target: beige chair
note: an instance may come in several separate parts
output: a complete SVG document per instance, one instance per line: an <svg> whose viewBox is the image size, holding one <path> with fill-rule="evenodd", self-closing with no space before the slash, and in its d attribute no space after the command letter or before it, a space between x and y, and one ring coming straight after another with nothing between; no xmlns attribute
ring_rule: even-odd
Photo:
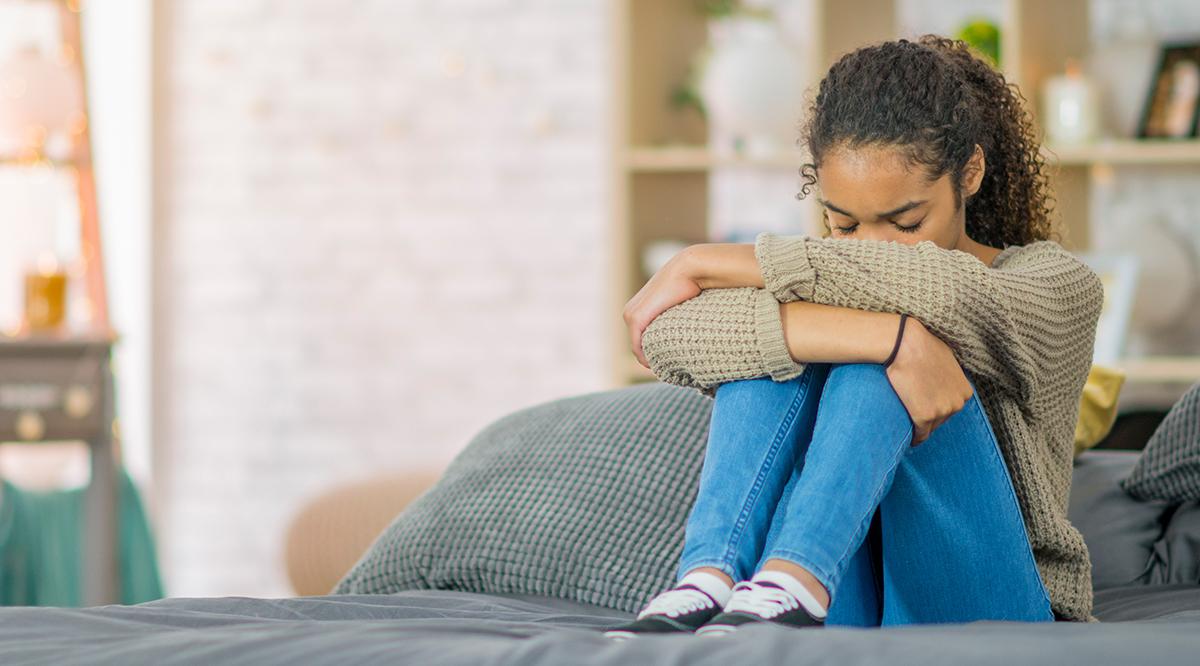
<svg viewBox="0 0 1200 666"><path fill-rule="evenodd" d="M308 502L291 521L286 533L285 556L288 577L296 594L302 596L329 594L337 582L352 567L380 533L410 502L434 484L441 475L437 471L388 475L335 487Z"/></svg>

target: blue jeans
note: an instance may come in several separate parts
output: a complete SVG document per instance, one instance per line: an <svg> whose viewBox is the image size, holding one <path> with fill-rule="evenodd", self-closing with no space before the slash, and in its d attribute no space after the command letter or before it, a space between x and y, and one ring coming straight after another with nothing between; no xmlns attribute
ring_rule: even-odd
<svg viewBox="0 0 1200 666"><path fill-rule="evenodd" d="M826 624L865 626L994 620L1051 621L1054 617L1030 547L1020 508L994 434L976 395L918 446L911 446L912 422L880 364L811 364L795 379L779 383L768 377L724 383L717 387L697 498L689 515L677 578L698 567L716 567L736 581L749 579L768 559L779 558L802 566L824 585L831 598Z"/></svg>

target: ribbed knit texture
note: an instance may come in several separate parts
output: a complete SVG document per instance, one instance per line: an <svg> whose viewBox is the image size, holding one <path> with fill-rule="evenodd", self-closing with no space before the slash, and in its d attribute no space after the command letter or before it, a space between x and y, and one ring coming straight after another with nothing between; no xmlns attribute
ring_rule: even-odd
<svg viewBox="0 0 1200 666"><path fill-rule="evenodd" d="M872 311L910 314L950 346L971 377L997 437L1020 504L1036 561L1056 613L1074 620L1092 620L1091 564L1083 538L1067 519L1074 435L1082 390L1091 364L1096 326L1103 302L1103 287L1095 272L1056 242L1040 241L1004 249L989 267L970 253L943 249L928 240L912 245L894 242L779 235L763 231L755 239L755 250L766 288L745 287L708 290L663 312L644 330L642 348L653 373L665 382L692 387L712 398L719 383L768 375L779 382L799 376L804 368L787 351L778 304L798 300Z"/></svg>

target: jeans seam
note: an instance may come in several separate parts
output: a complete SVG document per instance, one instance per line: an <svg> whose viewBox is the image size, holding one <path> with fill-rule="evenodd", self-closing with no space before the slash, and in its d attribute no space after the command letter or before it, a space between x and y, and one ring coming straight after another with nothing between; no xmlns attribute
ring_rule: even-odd
<svg viewBox="0 0 1200 666"><path fill-rule="evenodd" d="M873 493L870 507L865 516L859 521L852 539L847 543L845 551L835 561L835 574L838 582L840 582L841 575L848 563L848 559L852 552L852 546L869 527L870 521L882 500L882 489L894 475L900 459L908 451L902 446L905 435L901 435L900 444L894 447L896 453L891 464L892 472L884 477L876 488Z"/></svg>
<svg viewBox="0 0 1200 666"><path fill-rule="evenodd" d="M972 410L973 418L981 422L984 428L991 436L992 446L988 447L989 455L996 459L1005 471L1005 476L1009 478L1006 486L1011 503L1016 510L1022 532L1025 537L1025 544L1024 553L1035 574L1048 609L1052 610L1053 606L1032 550L1032 544L1029 538L1024 516L1003 456L999 450L999 443L978 399L977 391L969 402L975 402Z"/></svg>
<svg viewBox="0 0 1200 666"><path fill-rule="evenodd" d="M894 453L890 466L892 468L891 473L882 479L872 493L870 507L865 516L859 520L855 532L847 544L843 553L834 560L833 571L828 573L829 580L822 581L832 598L833 588L839 583L852 552L853 544L858 541L868 528L870 521L882 500L882 490L894 474L899 460L908 452L909 447L903 446L903 441L910 433L906 432L900 436L900 441L891 447ZM767 559L776 552L795 552L777 549L768 555ZM823 390L822 399L827 394ZM809 571L815 575L817 572Z"/></svg>
<svg viewBox="0 0 1200 666"><path fill-rule="evenodd" d="M773 463L782 445L783 436L792 425L808 392L811 381L811 373L804 373L803 378L783 420L775 433L774 440L760 467L754 483L747 495L728 541L723 560L737 564L734 559L738 544L742 538L750 509L759 496L767 470Z"/></svg>

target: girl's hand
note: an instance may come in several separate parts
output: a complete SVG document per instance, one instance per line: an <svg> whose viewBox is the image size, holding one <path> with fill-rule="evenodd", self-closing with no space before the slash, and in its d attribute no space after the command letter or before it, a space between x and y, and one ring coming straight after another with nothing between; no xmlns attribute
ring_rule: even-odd
<svg viewBox="0 0 1200 666"><path fill-rule="evenodd" d="M889 380L907 410L914 425L912 445L916 445L928 438L934 429L963 407L974 393L971 385L949 346L913 317L909 317L897 355L887 370Z"/></svg>
<svg viewBox="0 0 1200 666"><path fill-rule="evenodd" d="M631 342L631 349L641 365L650 368L642 350L641 338L646 328L658 315L677 304L681 303L700 294L701 288L691 273L692 257L691 248L685 248L670 259L624 306L623 317L629 331Z"/></svg>

